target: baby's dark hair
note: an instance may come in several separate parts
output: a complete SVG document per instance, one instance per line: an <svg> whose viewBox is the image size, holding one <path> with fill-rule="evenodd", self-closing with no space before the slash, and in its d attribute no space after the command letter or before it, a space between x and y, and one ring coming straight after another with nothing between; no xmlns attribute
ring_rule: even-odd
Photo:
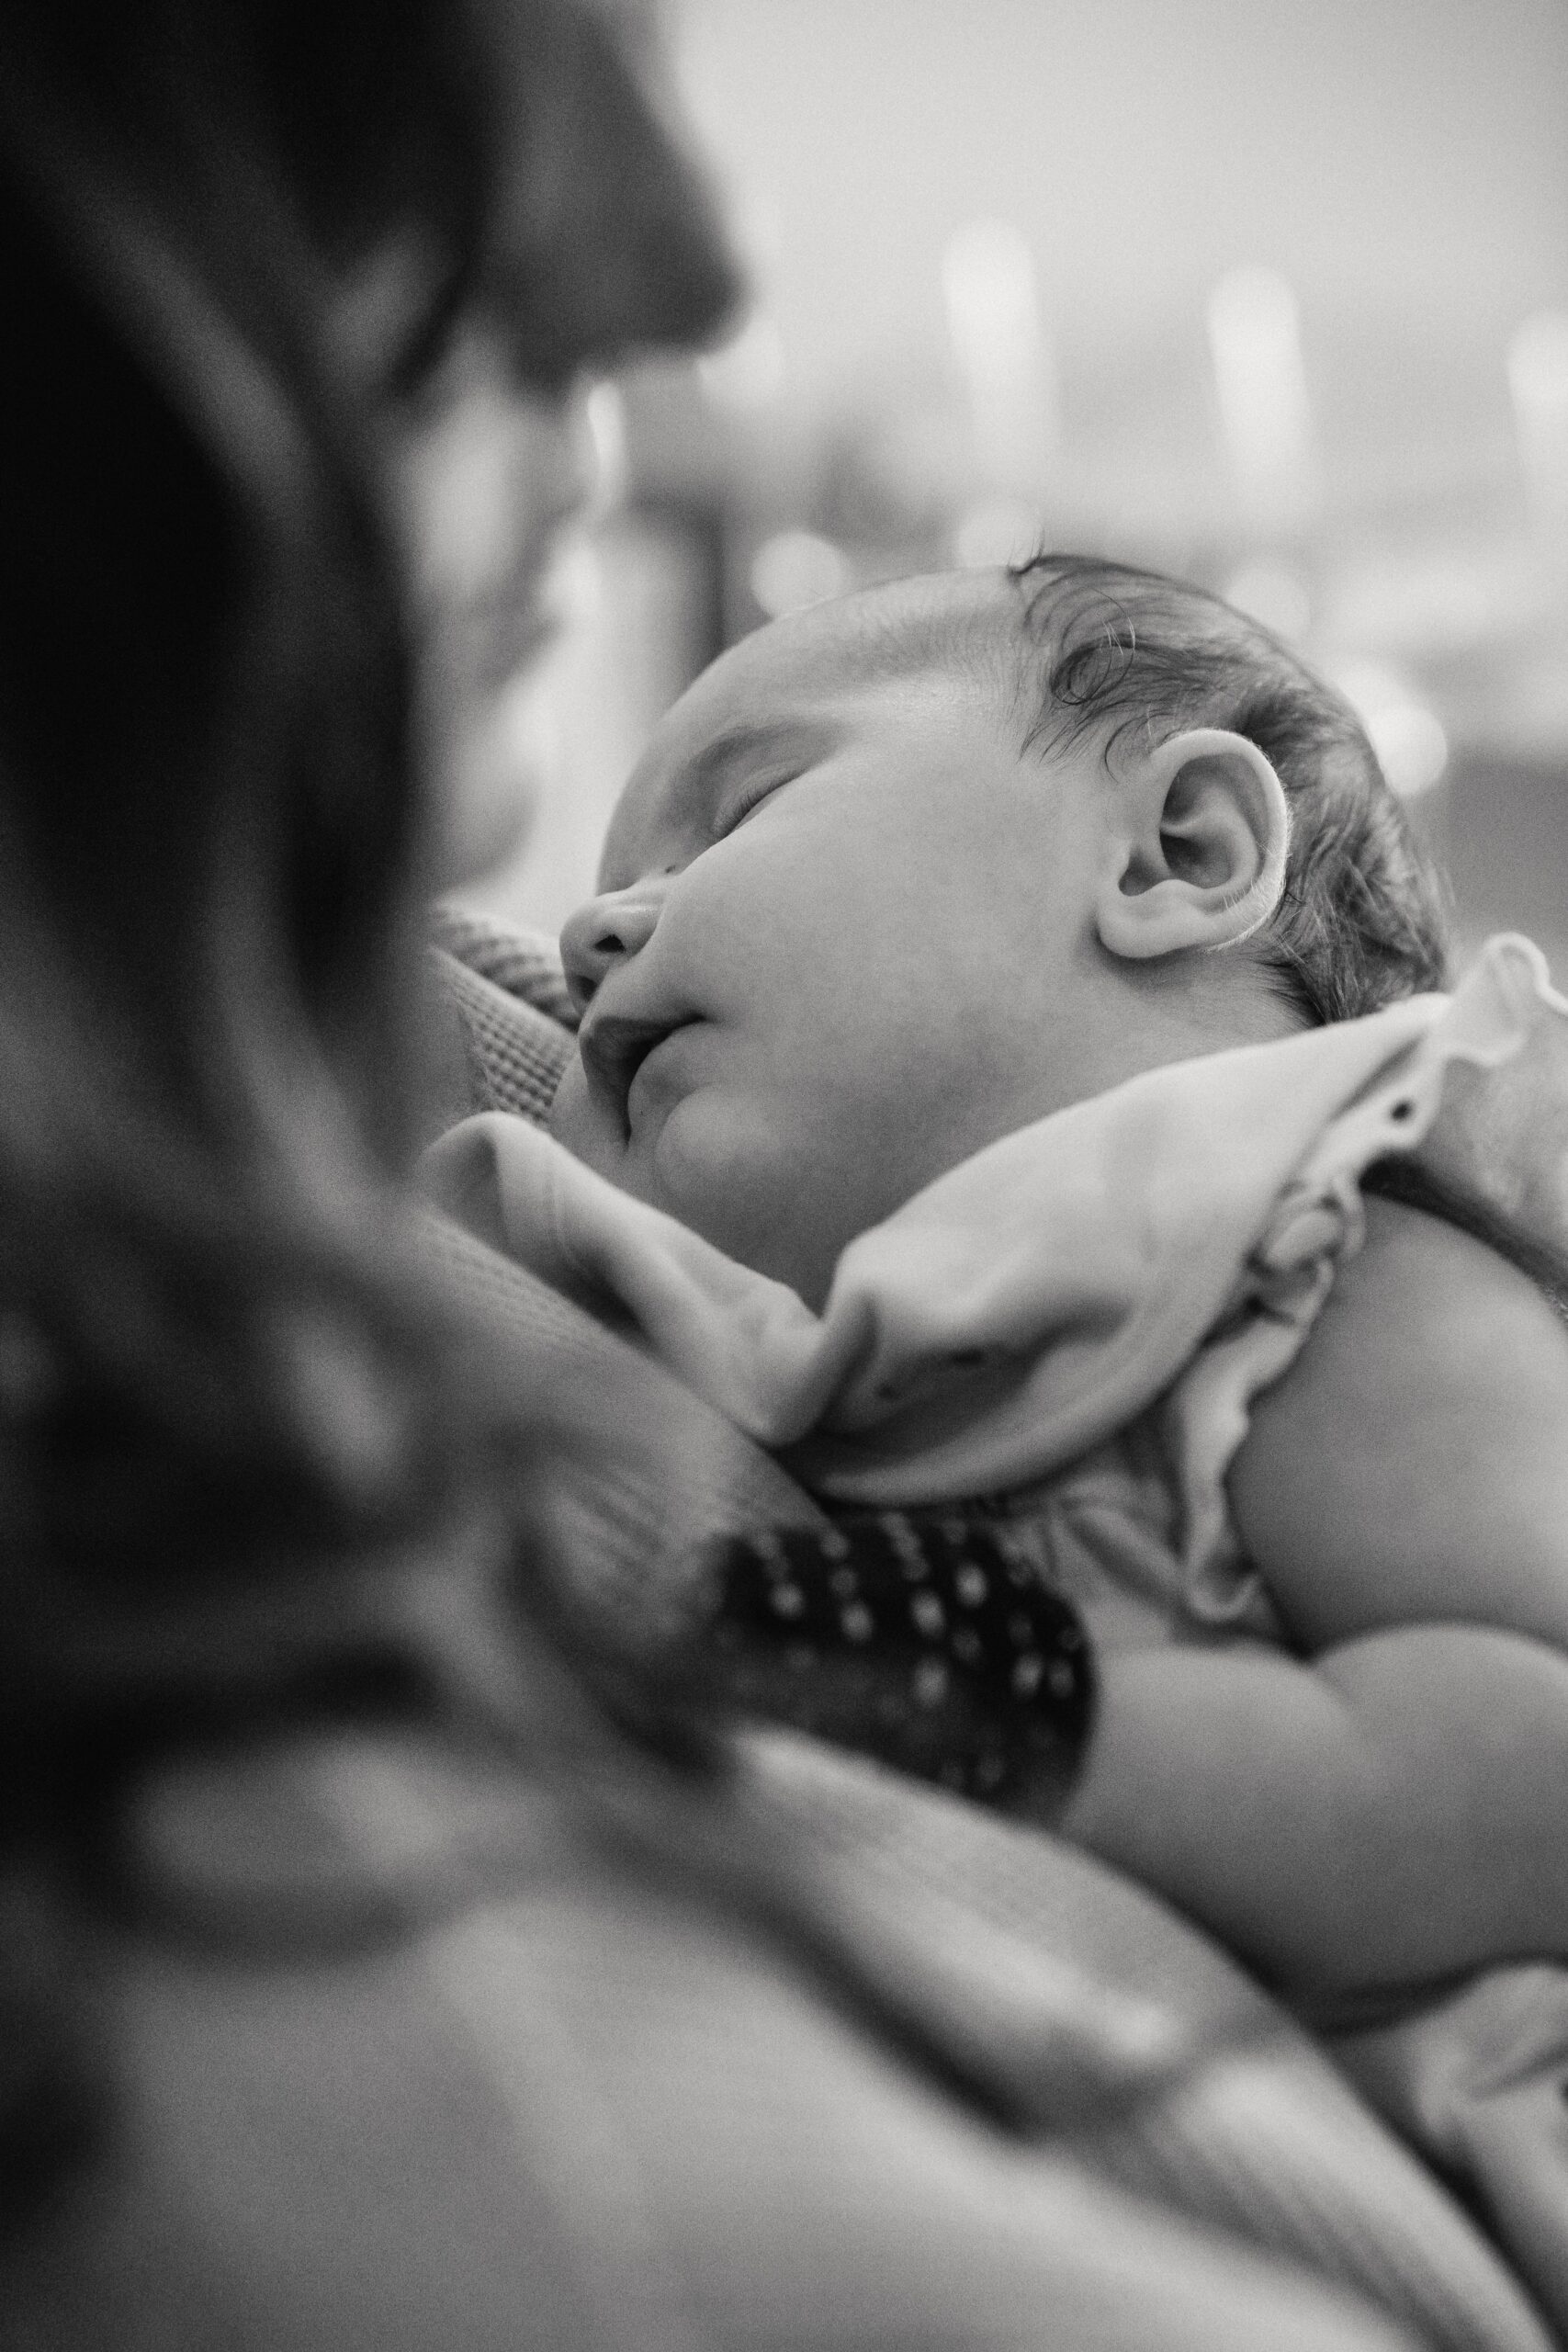
<svg viewBox="0 0 1568 2352"><path fill-rule="evenodd" d="M1087 556L1042 552L1010 571L1022 594L1028 745L1073 741L1110 721L1114 734L1141 724L1155 741L1193 725L1230 729L1254 743L1274 765L1292 812L1292 836L1281 904L1257 943L1265 966L1292 1005L1314 1024L1359 1016L1398 998L1444 985L1446 964L1445 892L1350 706L1267 630L1215 596L1156 573Z"/></svg>

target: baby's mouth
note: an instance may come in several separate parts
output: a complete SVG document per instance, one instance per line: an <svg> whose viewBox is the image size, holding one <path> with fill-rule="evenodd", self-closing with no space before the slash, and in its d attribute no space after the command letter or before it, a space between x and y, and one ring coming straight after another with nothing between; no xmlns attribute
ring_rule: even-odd
<svg viewBox="0 0 1568 2352"><path fill-rule="evenodd" d="M609 1014L596 1016L591 1010L579 1034L579 1046L591 1094L610 1109L618 1122L624 1140L629 1138L628 1095L637 1071L658 1045L689 1022L678 1019L649 1020Z"/></svg>

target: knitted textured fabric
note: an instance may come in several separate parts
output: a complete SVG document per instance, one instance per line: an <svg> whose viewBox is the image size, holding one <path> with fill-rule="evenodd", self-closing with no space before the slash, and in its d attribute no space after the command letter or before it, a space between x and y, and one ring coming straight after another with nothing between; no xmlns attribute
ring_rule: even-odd
<svg viewBox="0 0 1568 2352"><path fill-rule="evenodd" d="M556 942L543 934L521 931L450 899L440 902L431 910L429 942L473 974L489 981L515 1001L530 1006L559 1026L575 1032L579 1015L569 990Z"/></svg>
<svg viewBox="0 0 1568 2352"><path fill-rule="evenodd" d="M473 971L442 948L431 954L436 982L448 1012L457 1017L466 1057L467 1091L470 1106L515 1114L542 1127L572 1051L572 1036L555 1016L530 1001L512 995L495 979Z"/></svg>
<svg viewBox="0 0 1568 2352"><path fill-rule="evenodd" d="M766 1919L681 1867L674 1825L661 1844L595 1834L569 1775L427 1739L340 1732L183 1757L141 1792L128 1827L141 1912L104 1921L95 1961L118 2025L117 2111L80 2193L46 2200L7 2236L4 2342L40 2352L147 2352L212 2344L243 2352L1545 2352L1488 2256L1287 2026L1190 1932L1077 1857L802 1740L712 1793L715 1840L775 1885ZM1213 2042L1210 2060L1172 2040L1162 2005L1184 1973ZM662 1816L654 1762L625 1791Z"/></svg>

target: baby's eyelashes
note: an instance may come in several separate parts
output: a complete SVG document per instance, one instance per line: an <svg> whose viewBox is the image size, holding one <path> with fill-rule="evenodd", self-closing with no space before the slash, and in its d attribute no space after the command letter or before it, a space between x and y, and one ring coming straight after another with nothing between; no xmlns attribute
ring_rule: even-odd
<svg viewBox="0 0 1568 2352"><path fill-rule="evenodd" d="M782 786L795 780L796 770L752 775L726 796L716 813L712 831L716 842L728 837L750 817Z"/></svg>

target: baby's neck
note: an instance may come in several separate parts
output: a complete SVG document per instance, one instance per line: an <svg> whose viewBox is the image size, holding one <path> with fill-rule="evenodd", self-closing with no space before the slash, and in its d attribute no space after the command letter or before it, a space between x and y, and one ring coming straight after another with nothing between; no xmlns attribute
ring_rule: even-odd
<svg viewBox="0 0 1568 2352"><path fill-rule="evenodd" d="M1082 995L1075 1006L1071 1035L1058 1035L1032 1065L1004 1071L955 1112L945 1100L930 1105L933 1131L950 1126L942 1172L964 1161L1000 1137L1111 1091L1145 1072L1244 1046L1277 1042L1313 1025L1290 1003L1264 969L1254 963L1244 974L1212 958L1206 969L1183 957L1181 969L1141 974L1130 984L1119 969L1111 984Z"/></svg>

